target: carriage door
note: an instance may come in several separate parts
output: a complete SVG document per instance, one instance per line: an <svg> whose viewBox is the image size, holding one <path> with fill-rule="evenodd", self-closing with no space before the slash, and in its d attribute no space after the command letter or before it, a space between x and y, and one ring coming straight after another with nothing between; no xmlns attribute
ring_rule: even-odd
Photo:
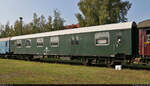
<svg viewBox="0 0 150 86"><path fill-rule="evenodd" d="M145 34L143 34L144 36L143 40L144 44L143 42L144 46L143 45L144 49L143 52L144 50L144 55L150 55L150 30L145 30Z"/></svg>
<svg viewBox="0 0 150 86"><path fill-rule="evenodd" d="M115 54L119 54L121 50L122 37L122 33L120 32L115 32L115 36L114 34L115 38L115 41L114 46L115 50Z"/></svg>

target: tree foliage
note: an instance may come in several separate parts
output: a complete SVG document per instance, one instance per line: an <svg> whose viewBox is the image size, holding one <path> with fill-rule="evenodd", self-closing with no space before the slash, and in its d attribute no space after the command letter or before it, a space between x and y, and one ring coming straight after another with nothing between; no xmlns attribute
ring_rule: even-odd
<svg viewBox="0 0 150 86"><path fill-rule="evenodd" d="M55 30L59 30L63 29L64 24L65 20L64 19L60 17L60 13L56 10L54 10L54 16L53 27Z"/></svg>
<svg viewBox="0 0 150 86"><path fill-rule="evenodd" d="M106 24L114 23L123 22L127 21L127 20L126 16L128 11L131 7L131 3L128 2L130 1L114 0L80 0L78 4L79 8L81 12L81 13L76 14L76 17L78 20L80 27L89 26L99 25Z"/></svg>
<svg viewBox="0 0 150 86"><path fill-rule="evenodd" d="M27 24L23 23L22 28L22 34L21 31L21 24L20 20L16 20L16 21L12 27L11 25L10 27L9 22L5 25L1 25L0 23L0 37L6 37L17 36L21 35L30 34L44 32L50 31L61 30L64 28L64 24L65 20L62 18L61 17L60 11L59 13L57 10L54 10L54 17L50 16L48 16L47 20L44 15L41 15L40 17L35 13L33 13L33 20L29 23Z"/></svg>
<svg viewBox="0 0 150 86"><path fill-rule="evenodd" d="M48 20L46 24L46 31L53 31L52 18L50 15L48 18Z"/></svg>

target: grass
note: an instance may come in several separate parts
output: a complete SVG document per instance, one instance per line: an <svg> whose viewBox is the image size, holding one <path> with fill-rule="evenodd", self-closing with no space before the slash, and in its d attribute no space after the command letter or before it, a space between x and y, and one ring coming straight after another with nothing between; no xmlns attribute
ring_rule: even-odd
<svg viewBox="0 0 150 86"><path fill-rule="evenodd" d="M29 62L18 60L14 60L0 59L0 84L150 84L150 71L144 70L132 70L126 69L119 71L117 71L111 68L97 67L96 67L76 66L60 64L53 64L34 62Z"/></svg>

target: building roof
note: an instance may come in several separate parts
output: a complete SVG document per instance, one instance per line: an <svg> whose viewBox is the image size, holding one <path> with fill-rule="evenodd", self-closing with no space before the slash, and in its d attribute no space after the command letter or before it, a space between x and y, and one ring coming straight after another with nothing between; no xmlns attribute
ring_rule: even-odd
<svg viewBox="0 0 150 86"><path fill-rule="evenodd" d="M150 19L143 21L138 24L138 27L139 29L146 28L150 27Z"/></svg>
<svg viewBox="0 0 150 86"><path fill-rule="evenodd" d="M68 29L79 28L79 24L71 24L73 25L67 25L63 27L66 29Z"/></svg>
<svg viewBox="0 0 150 86"><path fill-rule="evenodd" d="M133 24L133 22L127 22L123 23L117 23L113 24L101 25L98 26L84 27L76 29L73 29L61 30L49 32L40 33L25 35L12 37L11 40L27 39L33 38L37 38L49 36L56 36L61 35L74 34L83 33L92 32L101 31L116 30L131 29Z"/></svg>

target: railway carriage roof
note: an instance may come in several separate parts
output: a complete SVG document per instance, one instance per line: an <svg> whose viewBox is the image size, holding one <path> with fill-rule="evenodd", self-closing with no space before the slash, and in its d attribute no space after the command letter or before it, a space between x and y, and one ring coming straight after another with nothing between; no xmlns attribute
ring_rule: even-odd
<svg viewBox="0 0 150 86"><path fill-rule="evenodd" d="M150 27L150 19L148 20L146 20L139 23L138 26L139 29L148 28Z"/></svg>
<svg viewBox="0 0 150 86"><path fill-rule="evenodd" d="M25 35L12 37L11 40L25 39L36 38L44 37L49 36L53 36L64 35L71 34L86 33L90 32L103 31L114 30L118 30L131 29L133 24L133 22L126 22L124 23L119 23L113 24L101 25L97 26L85 27L73 29L65 30L61 30L49 32L40 33Z"/></svg>
<svg viewBox="0 0 150 86"><path fill-rule="evenodd" d="M7 38L0 38L0 42L4 41L8 41L12 38L9 37Z"/></svg>

